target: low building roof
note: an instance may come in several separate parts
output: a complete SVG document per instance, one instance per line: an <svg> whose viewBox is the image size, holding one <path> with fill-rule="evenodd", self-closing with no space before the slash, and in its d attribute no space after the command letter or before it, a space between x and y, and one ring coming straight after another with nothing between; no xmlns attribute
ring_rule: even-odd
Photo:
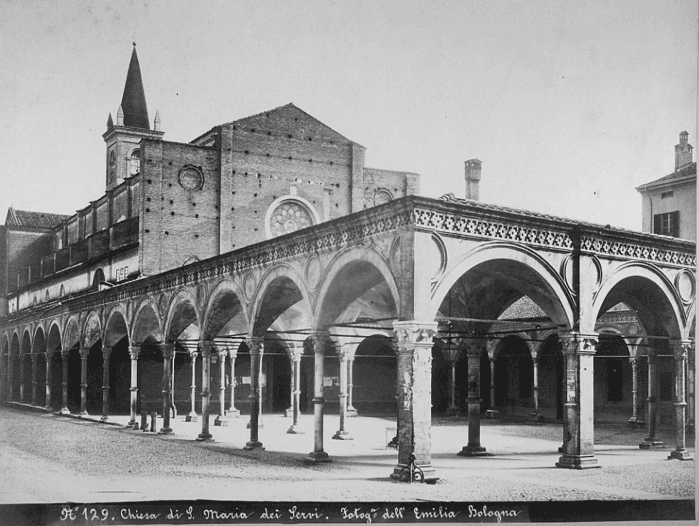
<svg viewBox="0 0 699 526"><path fill-rule="evenodd" d="M18 210L9 207L5 223L6 226L13 226L37 228L52 229L71 216L68 215Z"/></svg>
<svg viewBox="0 0 699 526"><path fill-rule="evenodd" d="M696 161L679 168L679 169L674 172L648 183L639 186L635 189L638 191L646 190L654 187L672 183L673 181L692 177L696 178L696 170L697 172Z"/></svg>

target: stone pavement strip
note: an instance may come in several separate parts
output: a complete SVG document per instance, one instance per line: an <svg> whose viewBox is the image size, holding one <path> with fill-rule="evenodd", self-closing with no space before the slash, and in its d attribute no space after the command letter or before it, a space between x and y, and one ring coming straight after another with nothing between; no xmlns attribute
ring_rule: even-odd
<svg viewBox="0 0 699 526"><path fill-rule="evenodd" d="M464 419L436 419L432 431L433 463L441 479L436 485L395 483L388 478L397 462L396 450L385 448L396 422L388 418L360 417L349 419L347 427L355 440L341 441L331 439L339 423L337 414L325 417L325 448L334 462L313 466L302 461L313 448L312 415L301 415L300 427L306 434L286 435L291 420L280 415L264 415L260 436L266 450L244 451L249 435L246 416L231 419L228 427L211 427L215 442L195 442L202 423L185 423L180 417L172 422L174 434L160 435L125 429L126 417L113 417L113 425L100 424L89 419L65 418L46 413L0 407L0 503L102 502L203 499L257 501L444 501L537 501L694 499L695 490L695 463L667 459L673 443L672 436L662 436L668 446L659 450L644 451L637 449L645 431L620 427L597 427L596 454L601 468L581 471L554 468L562 431L560 424L485 422L481 430L482 443L493 456L466 459L455 455L468 440ZM694 453L693 436L688 440Z"/></svg>

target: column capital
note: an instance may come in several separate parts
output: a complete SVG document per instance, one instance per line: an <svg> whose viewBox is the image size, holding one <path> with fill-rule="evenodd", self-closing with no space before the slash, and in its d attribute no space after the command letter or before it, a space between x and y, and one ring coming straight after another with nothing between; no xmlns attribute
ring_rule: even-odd
<svg viewBox="0 0 699 526"><path fill-rule="evenodd" d="M486 350L490 361L494 361L495 357L495 353L499 340L495 338L491 337L486 337Z"/></svg>
<svg viewBox="0 0 699 526"><path fill-rule="evenodd" d="M250 336L246 342L248 346L250 354L263 354L264 350L264 336Z"/></svg>
<svg viewBox="0 0 699 526"><path fill-rule="evenodd" d="M348 361L349 357L353 355L356 345L352 344L342 344L337 347L337 353L340 361Z"/></svg>
<svg viewBox="0 0 699 526"><path fill-rule="evenodd" d="M175 343L169 342L162 342L157 345L164 359L172 359L174 355L175 347Z"/></svg>
<svg viewBox="0 0 699 526"><path fill-rule="evenodd" d="M199 353L199 352L196 348L194 349L189 349L188 352L190 359L195 360L197 357Z"/></svg>
<svg viewBox="0 0 699 526"><path fill-rule="evenodd" d="M222 349L218 349L218 354L219 358L224 359L228 356L229 352L228 349L224 348L220 348Z"/></svg>
<svg viewBox="0 0 699 526"><path fill-rule="evenodd" d="M46 359L51 359L54 352L54 350L49 350L47 349L44 354L46 355Z"/></svg>
<svg viewBox="0 0 699 526"><path fill-rule="evenodd" d="M487 352L488 347L487 343L488 339L483 337L463 337L461 344L467 355L473 356L474 355L480 356L484 350Z"/></svg>
<svg viewBox="0 0 699 526"><path fill-rule="evenodd" d="M325 350L327 347L327 343L330 338L330 333L326 330L313 330L309 332L308 340L312 347L314 354L325 354Z"/></svg>
<svg viewBox="0 0 699 526"><path fill-rule="evenodd" d="M572 331L559 333L559 341L562 345L563 354L573 354L582 355L587 354L592 355L596 353L596 347L598 343L598 333L583 333Z"/></svg>
<svg viewBox="0 0 699 526"><path fill-rule="evenodd" d="M393 323L395 337L399 350L417 345L432 347L433 339L437 333L438 324L435 322L420 322L413 320L408 321L398 321Z"/></svg>
<svg viewBox="0 0 699 526"><path fill-rule="evenodd" d="M290 354L291 358L294 362L296 362L300 361L304 351L303 346L295 346L290 350Z"/></svg>
<svg viewBox="0 0 699 526"><path fill-rule="evenodd" d="M79 354L80 352L81 359L86 360L88 356L90 349L91 348L81 347L79 350Z"/></svg>
<svg viewBox="0 0 699 526"><path fill-rule="evenodd" d="M38 353L31 353L31 361L34 363L36 363L36 361L38 358Z"/></svg>
<svg viewBox="0 0 699 526"><path fill-rule="evenodd" d="M462 349L461 342L455 341L458 339L454 339L451 341L447 340L447 342L444 346L442 350L443 355L446 360L452 363L456 363L459 359L461 355Z"/></svg>
<svg viewBox="0 0 699 526"><path fill-rule="evenodd" d="M70 349L66 349L68 350L61 350L60 352L63 359L68 359L70 354Z"/></svg>
<svg viewBox="0 0 699 526"><path fill-rule="evenodd" d="M692 350L693 342L692 340L670 340L669 344L672 351L676 359L683 359L690 355Z"/></svg>
<svg viewBox="0 0 699 526"><path fill-rule="evenodd" d="M137 360L139 356L141 347L140 345L132 344L130 344L128 350L131 359L133 360Z"/></svg>
<svg viewBox="0 0 699 526"><path fill-rule="evenodd" d="M104 346L103 344L102 349L103 359L109 359L112 350L112 346Z"/></svg>

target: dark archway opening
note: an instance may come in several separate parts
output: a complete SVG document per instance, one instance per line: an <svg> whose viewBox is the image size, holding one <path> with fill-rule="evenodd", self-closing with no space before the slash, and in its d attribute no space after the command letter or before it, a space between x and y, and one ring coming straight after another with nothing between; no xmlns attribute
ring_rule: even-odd
<svg viewBox="0 0 699 526"><path fill-rule="evenodd" d="M504 412L515 414L527 414L533 409L533 363L530 352L525 342L519 336L507 336L501 341L495 364L495 399L497 407Z"/></svg>
<svg viewBox="0 0 699 526"><path fill-rule="evenodd" d="M397 359L390 340L382 336L369 336L360 343L355 351L353 367L353 405L357 410L359 414L384 414L397 415L396 395L397 391L396 379L397 375ZM339 396L339 379L338 381L337 393Z"/></svg>

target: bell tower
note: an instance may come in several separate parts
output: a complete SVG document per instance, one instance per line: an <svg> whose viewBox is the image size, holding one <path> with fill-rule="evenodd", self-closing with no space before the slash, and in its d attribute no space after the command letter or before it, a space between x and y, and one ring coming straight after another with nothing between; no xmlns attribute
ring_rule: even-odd
<svg viewBox="0 0 699 526"><path fill-rule="evenodd" d="M141 158L139 145L142 138L161 139L165 133L160 130L160 115L156 112L152 130L150 126L140 67L136 50L136 44L134 44L121 103L118 109L115 123L110 112L107 122L107 130L103 135L106 145L106 190L111 190L120 184L127 178L140 173Z"/></svg>

